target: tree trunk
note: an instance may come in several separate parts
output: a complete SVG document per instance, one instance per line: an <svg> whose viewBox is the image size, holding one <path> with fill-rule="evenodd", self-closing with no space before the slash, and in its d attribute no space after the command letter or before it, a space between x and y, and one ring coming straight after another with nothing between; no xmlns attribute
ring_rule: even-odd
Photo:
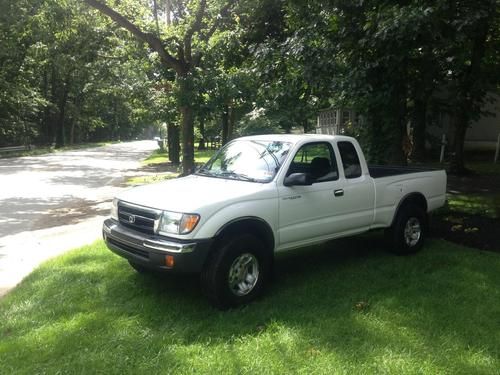
<svg viewBox="0 0 500 375"><path fill-rule="evenodd" d="M368 139L368 143L367 154L369 162L376 164L382 164L385 162L384 157L384 149L382 145L384 141L384 138L382 134L382 123L379 113L373 112L368 114L368 118L370 122L367 133Z"/></svg>
<svg viewBox="0 0 500 375"><path fill-rule="evenodd" d="M394 143L393 151L391 154L389 159L391 163L405 165L407 164L407 154L411 153L411 145L408 138L407 124L408 120L407 100L408 96L408 89L406 83L408 79L408 67L406 59L405 60L401 67L399 82L397 93L395 98L395 102L398 109L397 114L395 130L396 143Z"/></svg>
<svg viewBox="0 0 500 375"><path fill-rule="evenodd" d="M62 97L61 98L58 107L58 113L56 125L56 148L60 148L65 146L65 113L66 105L68 94L68 84L64 84L63 87Z"/></svg>
<svg viewBox="0 0 500 375"><path fill-rule="evenodd" d="M74 118L71 122L70 131L69 144L72 145L74 144L75 134L75 122Z"/></svg>
<svg viewBox="0 0 500 375"><path fill-rule="evenodd" d="M397 119L394 127L392 131L390 131L393 135L392 140L388 146L387 144L388 156L386 153L386 160L388 160L390 164L402 165L406 165L407 163L405 155L403 151L403 147L405 140L405 136L406 130L404 126L405 125L401 123L401 119ZM389 136L386 140L391 138Z"/></svg>
<svg viewBox="0 0 500 375"><path fill-rule="evenodd" d="M51 143L52 139L52 128L50 122L50 110L48 105L44 105L43 114L41 120L41 126L42 132L41 141L43 144L47 144ZM48 71L46 66L43 71L42 88L42 97L48 101L50 100L49 95L49 88Z"/></svg>
<svg viewBox="0 0 500 375"><path fill-rule="evenodd" d="M71 122L69 143L72 145L75 143L75 138L76 123L77 123L82 102L83 101L80 95L77 94L74 98L73 102L75 110L74 115Z"/></svg>
<svg viewBox="0 0 500 375"><path fill-rule="evenodd" d="M193 85L192 78L187 69L176 77L179 87L179 109L181 116L182 148L182 175L186 176L194 172L195 167L194 160L194 125L192 100L194 88Z"/></svg>
<svg viewBox="0 0 500 375"><path fill-rule="evenodd" d="M199 129L201 136L201 138L198 145L198 150L204 150L206 149L205 138L205 117L203 116L199 116Z"/></svg>
<svg viewBox="0 0 500 375"><path fill-rule="evenodd" d="M56 146L57 132L57 98L59 86L58 85L56 69L53 63L51 66L50 82L51 80L51 93L50 100L52 105L49 112L49 133L50 139L49 141L52 147Z"/></svg>
<svg viewBox="0 0 500 375"><path fill-rule="evenodd" d="M226 144L228 142L229 130L229 109L227 103L223 108L222 116L221 120L222 124L222 145Z"/></svg>
<svg viewBox="0 0 500 375"><path fill-rule="evenodd" d="M478 99L474 92L480 82L481 68L481 64L485 54L485 46L487 38L489 26L485 19L478 26L478 32L473 41L470 64L461 78L459 82L457 109L458 117L455 122L455 135L454 150L451 155L450 170L450 174L462 175L468 173L465 165L463 152L464 148L465 136L470 119L470 115Z"/></svg>
<svg viewBox="0 0 500 375"><path fill-rule="evenodd" d="M415 161L424 161L426 152L425 148L426 136L426 129L427 107L427 103L425 100L417 99L415 101L415 105L413 117L413 146L412 159Z"/></svg>
<svg viewBox="0 0 500 375"><path fill-rule="evenodd" d="M236 110L234 107L230 107L229 110L228 132L228 141L230 141L233 137L235 122L236 114Z"/></svg>
<svg viewBox="0 0 500 375"><path fill-rule="evenodd" d="M303 131L304 133L308 133L309 131L309 124L307 118L304 118L303 122L302 120Z"/></svg>
<svg viewBox="0 0 500 375"><path fill-rule="evenodd" d="M173 124L168 124L167 129L168 154L169 159L173 164L178 165L180 162L180 158L179 135L179 128Z"/></svg>
<svg viewBox="0 0 500 375"><path fill-rule="evenodd" d="M185 176L190 174L194 172L195 167L194 160L194 135L193 112L191 106L182 106L180 109L182 120L182 175Z"/></svg>
<svg viewBox="0 0 500 375"><path fill-rule="evenodd" d="M450 167L450 174L462 175L466 174L467 170L465 166L464 157L464 147L465 137L467 129L468 123L468 115L465 111L461 111L461 112L454 123L455 127L453 150L451 154Z"/></svg>
<svg viewBox="0 0 500 375"><path fill-rule="evenodd" d="M171 24L171 0L166 0L165 3L165 12L166 22L169 27Z"/></svg>

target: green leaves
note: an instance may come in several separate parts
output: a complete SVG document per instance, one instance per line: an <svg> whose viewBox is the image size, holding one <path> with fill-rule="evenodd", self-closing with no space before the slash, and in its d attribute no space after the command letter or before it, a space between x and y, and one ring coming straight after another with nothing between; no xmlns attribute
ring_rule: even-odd
<svg viewBox="0 0 500 375"><path fill-rule="evenodd" d="M152 64L144 58L144 49L141 44L130 42L130 37L119 30L108 28L105 21L86 6L75 0L62 1L47 0L31 2L9 2L10 6L1 16L0 37L7 48L0 50L0 59L3 68L0 74L0 144L51 143L57 139L58 144L104 138L124 138L134 136L148 123L154 122L150 101L152 97L150 80L147 75Z"/></svg>

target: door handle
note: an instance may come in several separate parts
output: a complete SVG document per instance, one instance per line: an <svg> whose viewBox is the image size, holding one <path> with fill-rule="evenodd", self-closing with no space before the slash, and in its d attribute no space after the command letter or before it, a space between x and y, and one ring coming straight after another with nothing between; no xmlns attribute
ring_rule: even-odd
<svg viewBox="0 0 500 375"><path fill-rule="evenodd" d="M335 197L339 197L344 195L344 190L342 189L336 189L338 190L334 190L334 195Z"/></svg>

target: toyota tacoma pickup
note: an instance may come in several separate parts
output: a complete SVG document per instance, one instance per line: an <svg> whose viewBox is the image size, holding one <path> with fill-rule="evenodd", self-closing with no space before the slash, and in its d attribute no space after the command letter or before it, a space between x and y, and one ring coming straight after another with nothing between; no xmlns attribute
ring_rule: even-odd
<svg viewBox="0 0 500 375"><path fill-rule="evenodd" d="M200 274L202 288L211 303L220 308L228 308L249 302L260 294L270 278L275 253L381 228L385 229L393 251L400 254L413 253L421 248L427 229L429 212L442 206L445 202L446 182L446 171L386 166L368 166L358 142L352 137L308 134L300 135L263 135L238 138L225 145L202 167L189 176L134 188L120 193L113 201L111 217L103 223L103 237L109 249L128 260L131 266L139 272L154 270L195 273Z"/></svg>

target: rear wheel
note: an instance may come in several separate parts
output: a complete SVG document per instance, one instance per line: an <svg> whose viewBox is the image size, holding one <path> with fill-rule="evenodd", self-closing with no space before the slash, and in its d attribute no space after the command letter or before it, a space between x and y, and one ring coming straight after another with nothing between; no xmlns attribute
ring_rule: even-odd
<svg viewBox="0 0 500 375"><path fill-rule="evenodd" d="M245 234L230 237L220 242L220 246L208 260L201 274L201 286L212 305L221 309L225 309L245 304L253 300L261 294L269 278L271 261L271 256L262 242L252 235Z"/></svg>
<svg viewBox="0 0 500 375"><path fill-rule="evenodd" d="M407 205L400 208L396 218L392 227L388 230L387 235L392 247L393 252L401 255L414 253L421 249L423 245L425 237L427 233L427 216L423 209L414 205Z"/></svg>

